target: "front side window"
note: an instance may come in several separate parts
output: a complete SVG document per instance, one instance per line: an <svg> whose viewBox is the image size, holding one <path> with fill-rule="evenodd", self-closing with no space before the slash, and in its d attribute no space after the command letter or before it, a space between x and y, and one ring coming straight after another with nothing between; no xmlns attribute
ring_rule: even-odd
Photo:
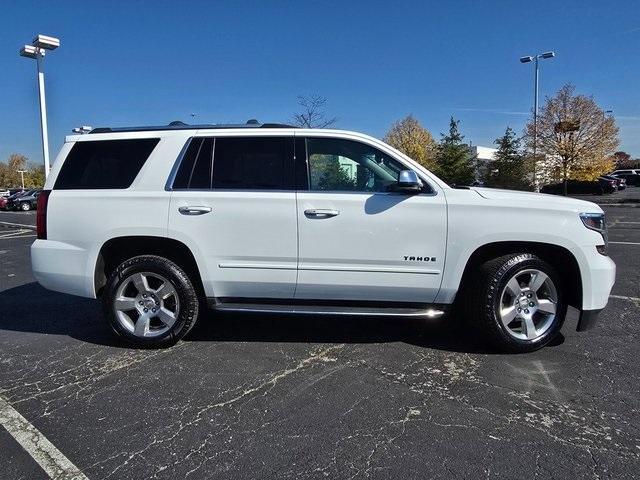
<svg viewBox="0 0 640 480"><path fill-rule="evenodd" d="M76 142L66 158L54 185L54 189L126 189L130 186L155 147L160 142L158 138L110 140Z"/></svg>
<svg viewBox="0 0 640 480"><path fill-rule="evenodd" d="M307 152L309 175L309 187L311 191L343 191L366 192L385 192L389 190L389 186L397 182L400 171L407 168L384 153L373 147L359 142L342 139L318 138L307 138Z"/></svg>

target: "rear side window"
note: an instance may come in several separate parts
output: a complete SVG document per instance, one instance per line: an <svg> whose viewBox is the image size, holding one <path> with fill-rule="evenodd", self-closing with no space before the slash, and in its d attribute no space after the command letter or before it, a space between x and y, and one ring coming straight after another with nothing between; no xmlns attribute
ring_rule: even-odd
<svg viewBox="0 0 640 480"><path fill-rule="evenodd" d="M210 137L191 139L177 171L172 185L172 189L205 189L286 190L293 189L293 137Z"/></svg>
<svg viewBox="0 0 640 480"><path fill-rule="evenodd" d="M212 159L214 138L193 138L190 142L178 169L173 184L173 189L211 189L211 177Z"/></svg>
<svg viewBox="0 0 640 480"><path fill-rule="evenodd" d="M293 139L278 137L225 137L216 139L213 167L213 189L252 189L283 190L292 188L293 172L291 165L293 154Z"/></svg>
<svg viewBox="0 0 640 480"><path fill-rule="evenodd" d="M77 142L72 148L67 157L56 180L54 189L126 189L130 186L155 147L159 142L158 137L148 139L136 139L92 141Z"/></svg>

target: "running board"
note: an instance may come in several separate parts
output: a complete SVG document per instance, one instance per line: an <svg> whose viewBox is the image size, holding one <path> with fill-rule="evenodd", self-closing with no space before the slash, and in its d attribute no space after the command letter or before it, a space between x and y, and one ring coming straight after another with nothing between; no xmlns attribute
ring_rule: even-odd
<svg viewBox="0 0 640 480"><path fill-rule="evenodd" d="M322 315L338 315L384 317L401 317L438 318L444 315L446 311L436 308L377 307L379 308L353 306L331 305L309 305L242 303L218 303L210 302L209 307L215 311L222 312L262 313L281 314Z"/></svg>

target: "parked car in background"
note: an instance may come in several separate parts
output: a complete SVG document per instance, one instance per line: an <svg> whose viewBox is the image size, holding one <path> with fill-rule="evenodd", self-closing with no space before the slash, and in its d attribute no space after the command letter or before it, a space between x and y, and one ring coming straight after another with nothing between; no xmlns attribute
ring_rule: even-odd
<svg viewBox="0 0 640 480"><path fill-rule="evenodd" d="M10 191L7 189L0 188L0 197L8 197L10 195Z"/></svg>
<svg viewBox="0 0 640 480"><path fill-rule="evenodd" d="M640 175L640 169L619 169L610 173L610 175L616 174L614 175L625 174Z"/></svg>
<svg viewBox="0 0 640 480"><path fill-rule="evenodd" d="M617 190L622 190L626 189L626 184L627 186L626 180L623 178L611 175L603 175L598 178L608 181L615 181Z"/></svg>
<svg viewBox="0 0 640 480"><path fill-rule="evenodd" d="M622 178L625 179L627 185L632 186L640 186L640 174L630 173L611 173L610 176L618 178Z"/></svg>
<svg viewBox="0 0 640 480"><path fill-rule="evenodd" d="M604 180L593 181L589 181L567 180L567 194L588 194L601 195L607 193L613 193L617 191L616 182L613 180ZM546 185L541 188L541 193L561 195L564 193L564 182L559 182L561 183Z"/></svg>
<svg viewBox="0 0 640 480"><path fill-rule="evenodd" d="M28 193L27 192L21 189L11 189L10 192L10 196L6 197L0 197L0 209L3 210L7 210L9 209L8 204L18 197L26 193Z"/></svg>
<svg viewBox="0 0 640 480"><path fill-rule="evenodd" d="M12 210L17 210L28 211L37 208L37 199L42 189L33 189L8 201L7 205L7 209Z"/></svg>

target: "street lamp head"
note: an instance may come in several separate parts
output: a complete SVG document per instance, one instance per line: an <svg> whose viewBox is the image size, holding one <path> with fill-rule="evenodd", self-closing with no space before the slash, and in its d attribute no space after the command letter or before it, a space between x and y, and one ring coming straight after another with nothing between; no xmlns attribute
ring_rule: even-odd
<svg viewBox="0 0 640 480"><path fill-rule="evenodd" d="M32 43L33 46L36 47L49 50L54 50L60 46L60 40L54 37L42 35L37 35L34 39Z"/></svg>
<svg viewBox="0 0 640 480"><path fill-rule="evenodd" d="M519 59L521 63L528 63L534 60L532 56L524 56Z"/></svg>
<svg viewBox="0 0 640 480"><path fill-rule="evenodd" d="M26 45L20 49L19 54L24 57L31 58L35 59L37 56L37 49L35 46L31 45Z"/></svg>
<svg viewBox="0 0 640 480"><path fill-rule="evenodd" d="M550 52L545 52L541 54L540 55L541 58L546 58L544 59L551 58L555 57L555 53L552 51L548 51Z"/></svg>

